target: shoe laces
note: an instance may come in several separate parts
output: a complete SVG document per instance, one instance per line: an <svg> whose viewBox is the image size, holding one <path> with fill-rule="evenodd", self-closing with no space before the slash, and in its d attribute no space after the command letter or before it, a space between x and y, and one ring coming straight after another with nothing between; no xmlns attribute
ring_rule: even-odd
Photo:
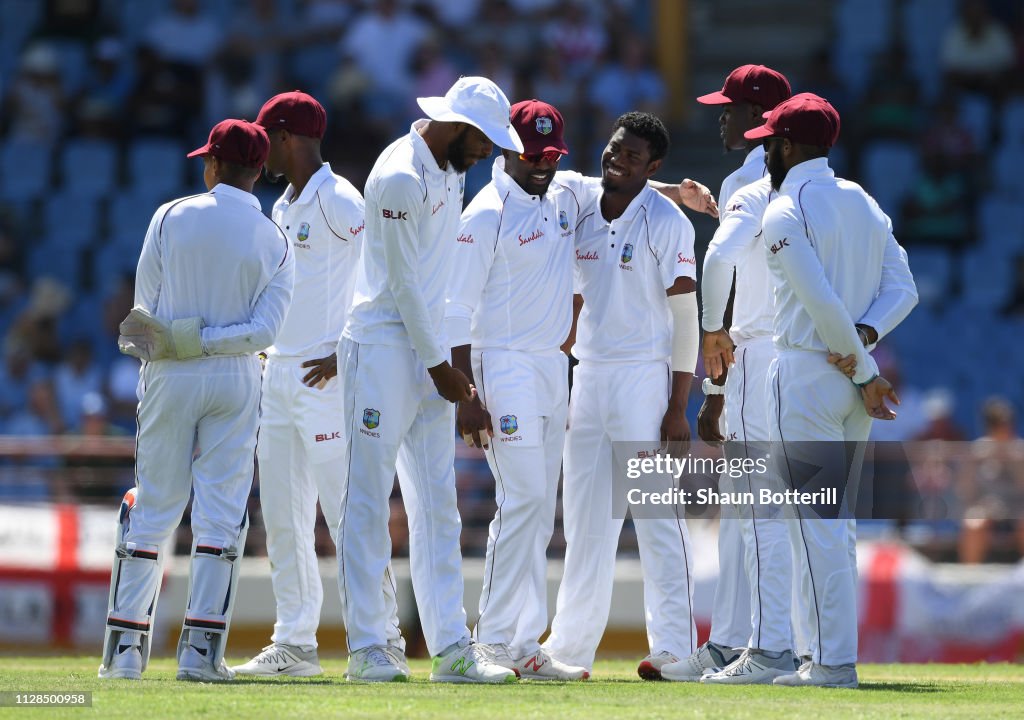
<svg viewBox="0 0 1024 720"><path fill-rule="evenodd" d="M393 659L386 649L378 647L372 647L367 652L364 659L364 663L376 666L383 666L393 664Z"/></svg>
<svg viewBox="0 0 1024 720"><path fill-rule="evenodd" d="M489 645L482 643L471 643L465 651L465 656L478 662L492 663L496 662L496 655L494 651Z"/></svg>
<svg viewBox="0 0 1024 720"><path fill-rule="evenodd" d="M745 649L742 653L739 658L722 671L724 675L732 677L747 674L751 669L751 665L753 661L753 656L749 649Z"/></svg>

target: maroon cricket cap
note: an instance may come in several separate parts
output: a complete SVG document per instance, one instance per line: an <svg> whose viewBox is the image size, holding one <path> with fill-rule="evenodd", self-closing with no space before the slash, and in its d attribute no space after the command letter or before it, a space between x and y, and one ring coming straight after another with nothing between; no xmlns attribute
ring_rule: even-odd
<svg viewBox="0 0 1024 720"><path fill-rule="evenodd" d="M832 147L839 137L840 125L840 116L833 106L825 99L812 93L800 93L781 103L773 110L764 114L767 123L744 133L745 137L750 140L772 137L787 138L796 143L820 147Z"/></svg>
<svg viewBox="0 0 1024 720"><path fill-rule="evenodd" d="M745 101L759 105L765 110L769 110L791 96L792 92L790 84L784 75L763 65L746 64L737 68L728 75L721 91L700 96L696 100L702 104L719 105Z"/></svg>
<svg viewBox="0 0 1024 720"><path fill-rule="evenodd" d="M556 151L567 155L569 150L563 136L564 124L562 114L550 104L535 99L517 102L511 108L511 122L523 143L524 147L523 154L530 155L540 154L549 151Z"/></svg>
<svg viewBox="0 0 1024 720"><path fill-rule="evenodd" d="M326 112L322 105L309 94L296 90L274 96L263 105L255 122L268 130L280 128L295 134L322 139L326 130Z"/></svg>
<svg viewBox="0 0 1024 720"><path fill-rule="evenodd" d="M225 161L252 168L261 167L266 160L269 150L269 139L264 129L258 125L244 120L228 119L220 122L211 129L208 142L203 146L189 153L187 157L211 155Z"/></svg>

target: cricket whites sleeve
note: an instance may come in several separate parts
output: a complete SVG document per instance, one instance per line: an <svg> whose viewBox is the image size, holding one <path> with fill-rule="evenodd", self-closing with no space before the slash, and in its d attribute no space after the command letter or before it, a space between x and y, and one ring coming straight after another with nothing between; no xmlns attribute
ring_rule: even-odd
<svg viewBox="0 0 1024 720"><path fill-rule="evenodd" d="M471 327L474 308L478 307L494 260L497 240L497 215L490 207L474 207L472 202L463 214L454 248L451 277L446 300L445 319L449 343L453 347L471 344Z"/></svg>
<svg viewBox="0 0 1024 720"><path fill-rule="evenodd" d="M146 234L138 263L136 275L134 305L148 309L151 313L156 314L161 291L162 265L162 245L159 230L169 206L165 204L155 212Z"/></svg>
<svg viewBox="0 0 1024 720"><path fill-rule="evenodd" d="M702 326L705 331L710 332L721 330L724 324L724 318L733 280L734 270L750 250L751 246L757 244L761 225L761 214L757 215L749 202L743 202L741 190L730 200L729 207L734 209L725 211L720 225L713 237L705 257L701 285L701 296L703 311ZM761 213L765 207L759 206L757 212Z"/></svg>
<svg viewBox="0 0 1024 720"><path fill-rule="evenodd" d="M202 346L205 355L229 355L259 352L272 345L282 326L291 302L294 279L294 254L289 243L285 240L285 252L283 258L257 299L249 322L219 327L204 327L201 331Z"/></svg>
<svg viewBox="0 0 1024 720"><path fill-rule="evenodd" d="M889 233L884 253L882 270L878 295L858 322L876 329L879 341L901 323L916 305L919 300L915 282L909 266L907 252L897 242L891 231L891 221L889 221Z"/></svg>
<svg viewBox="0 0 1024 720"><path fill-rule="evenodd" d="M393 296L400 316L413 347L426 368L432 368L450 359L450 348L443 348L434 328L422 288L419 259L419 242L451 242L450 238L419 238L419 216L423 209L423 189L413 176L396 174L380 185L379 205L387 215L380 225L380 241L383 248L388 287Z"/></svg>
<svg viewBox="0 0 1024 720"><path fill-rule="evenodd" d="M823 267L806 233L803 220L795 215L791 207L773 204L766 214L763 225L763 243L777 265L784 281L791 289L813 323L815 331L831 352L856 356L856 373L852 379L857 384L863 384L877 374L877 364L861 343L845 305L833 290L825 275Z"/></svg>

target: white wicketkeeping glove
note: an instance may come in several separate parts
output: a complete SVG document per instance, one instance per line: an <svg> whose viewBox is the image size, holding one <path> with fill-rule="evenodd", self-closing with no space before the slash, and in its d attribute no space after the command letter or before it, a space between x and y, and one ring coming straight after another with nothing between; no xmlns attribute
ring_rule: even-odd
<svg viewBox="0 0 1024 720"><path fill-rule="evenodd" d="M147 361L152 361L170 358L183 359L198 357L203 354L200 333L202 326L201 318L196 317L172 321L170 326L152 315L149 311L141 307L134 307L119 327L118 347L121 352Z"/></svg>

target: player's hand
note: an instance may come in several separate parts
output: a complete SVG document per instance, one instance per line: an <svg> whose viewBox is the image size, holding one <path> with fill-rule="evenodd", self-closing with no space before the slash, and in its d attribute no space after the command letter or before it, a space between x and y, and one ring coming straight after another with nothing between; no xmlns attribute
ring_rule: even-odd
<svg viewBox="0 0 1024 720"><path fill-rule="evenodd" d="M456 420L456 430L462 436L468 447L473 447L485 449L489 448L490 440L493 436L493 428L490 414L477 395L473 399L467 402L461 402L457 403Z"/></svg>
<svg viewBox="0 0 1024 720"><path fill-rule="evenodd" d="M878 376L868 384L860 388L861 395L867 413L873 418L883 420L894 420L897 414L886 405L886 399L891 400L893 404L899 405L900 401L892 386L885 378Z"/></svg>
<svg viewBox="0 0 1024 720"><path fill-rule="evenodd" d="M446 361L427 370L430 375L440 396L452 403L469 401L476 396L476 391L465 374L453 367Z"/></svg>
<svg viewBox="0 0 1024 720"><path fill-rule="evenodd" d="M663 417L660 430L661 442L663 446L680 453L684 453L688 449L691 433L689 425L685 415L685 409L674 409L670 407Z"/></svg>
<svg viewBox="0 0 1024 720"><path fill-rule="evenodd" d="M147 361L152 361L176 357L174 342L170 326L154 316L143 307L135 306L119 325L118 347L121 353Z"/></svg>
<svg viewBox="0 0 1024 720"><path fill-rule="evenodd" d="M851 378L855 375L857 365L856 360L856 356L852 354L845 357L837 353L828 353L828 362L836 366L846 377Z"/></svg>
<svg viewBox="0 0 1024 720"><path fill-rule="evenodd" d="M724 396L720 395L706 396L697 416L698 424L698 435L700 439L708 443L717 444L725 440L719 429L720 417L724 407Z"/></svg>
<svg viewBox="0 0 1024 720"><path fill-rule="evenodd" d="M337 357L335 352L329 356L304 362L301 366L303 368L311 368L309 372L303 377L302 381L306 386L321 389L326 385L328 381L337 375Z"/></svg>
<svg viewBox="0 0 1024 720"><path fill-rule="evenodd" d="M719 217L719 211L717 203L710 189L698 182L688 178L681 181L678 186L678 194L681 201L686 207L694 211L707 214L715 218Z"/></svg>
<svg viewBox="0 0 1024 720"><path fill-rule="evenodd" d="M718 379L728 367L735 363L734 352L735 345L725 328L718 331L704 333L703 340L703 357L705 370L712 379Z"/></svg>

